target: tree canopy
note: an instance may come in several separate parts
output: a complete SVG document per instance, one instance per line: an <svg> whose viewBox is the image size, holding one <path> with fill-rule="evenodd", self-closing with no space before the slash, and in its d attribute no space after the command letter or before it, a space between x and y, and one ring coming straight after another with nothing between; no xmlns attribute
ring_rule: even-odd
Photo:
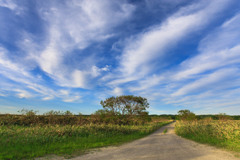
<svg viewBox="0 0 240 160"><path fill-rule="evenodd" d="M178 118L181 120L193 120L197 118L195 114L193 112L189 112L191 111L186 109L184 110L179 110L178 113Z"/></svg>
<svg viewBox="0 0 240 160"><path fill-rule="evenodd" d="M146 108L149 108L149 104L147 101L147 99L140 96L126 95L121 95L123 96L119 96L115 97L113 96L109 98L108 97L105 101L101 101L100 103L103 107L106 112L111 113L115 115L117 114L126 115L137 115L146 114Z"/></svg>

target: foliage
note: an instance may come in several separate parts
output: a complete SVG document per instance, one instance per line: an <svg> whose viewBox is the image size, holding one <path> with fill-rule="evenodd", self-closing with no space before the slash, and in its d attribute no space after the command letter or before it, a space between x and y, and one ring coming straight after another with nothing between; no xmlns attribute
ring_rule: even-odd
<svg viewBox="0 0 240 160"><path fill-rule="evenodd" d="M167 124L171 121L166 121L159 123L151 123L143 125L127 125L123 126L108 124L109 125L100 124L102 125L93 124L80 126L74 125L73 126L69 125L61 126L63 125L25 126L0 126L0 159L14 159L31 158L36 157L43 156L47 154L72 154L77 152L80 153L84 152L86 149L99 147L116 144L129 141L140 138L153 132L162 126Z"/></svg>
<svg viewBox="0 0 240 160"><path fill-rule="evenodd" d="M139 96L127 95L124 95L120 96L107 98L105 101L101 101L100 103L106 111L107 109L108 113L110 113L114 115L120 114L123 115L139 115L148 108L149 108L149 104L147 101L147 99Z"/></svg>
<svg viewBox="0 0 240 160"><path fill-rule="evenodd" d="M71 114L68 112L53 111L49 111L49 112L44 113L44 115L27 114L17 115L13 115L7 114L9 115L0 116L0 125L18 125L22 126L39 125L56 125L54 124L63 125L83 125L93 123L97 121L95 121L90 119L90 118L82 116L75 116ZM30 111L33 112L35 111Z"/></svg>
<svg viewBox="0 0 240 160"><path fill-rule="evenodd" d="M100 124L107 124L124 125L137 125L144 124L151 121L151 117L149 116L147 112L144 112L140 115L136 115L132 116L128 115L119 115L121 114L116 115L108 114L108 111L104 110L98 110L98 111L93 114L92 114L91 118L96 120Z"/></svg>
<svg viewBox="0 0 240 160"><path fill-rule="evenodd" d="M220 113L215 115L212 117L212 118L216 120L231 120L234 118L228 115L225 114L227 113Z"/></svg>
<svg viewBox="0 0 240 160"><path fill-rule="evenodd" d="M39 111L29 110L23 108L21 111L17 111L23 115L32 116L36 115Z"/></svg>
<svg viewBox="0 0 240 160"><path fill-rule="evenodd" d="M230 116L234 119L232 120L240 120L240 116Z"/></svg>
<svg viewBox="0 0 240 160"><path fill-rule="evenodd" d="M166 128L163 132L164 134L167 133L167 129Z"/></svg>
<svg viewBox="0 0 240 160"><path fill-rule="evenodd" d="M47 112L42 115L36 115L37 112L32 110L30 112L25 110L23 111L21 115L11 115L9 114L0 116L0 125L18 125L22 126L39 125L77 125L100 124L106 124L127 125L138 125L146 123L150 121L151 121L151 117L149 117L147 112L143 112L139 115L132 115L134 116L126 115L119 115L121 114L115 115L109 114L107 110L101 110L97 111L91 116L77 115L73 115L71 112L67 111L66 112L60 111L51 111Z"/></svg>
<svg viewBox="0 0 240 160"><path fill-rule="evenodd" d="M80 112L78 112L78 114L79 116L84 115Z"/></svg>
<svg viewBox="0 0 240 160"><path fill-rule="evenodd" d="M196 116L200 118L197 119L202 119L210 117L214 120L219 120L218 114L214 115L209 114L207 115L200 115ZM231 115L233 116L227 115L229 118L233 120L240 120L240 116L238 115ZM225 113L219 113L221 114L225 114L226 115Z"/></svg>
<svg viewBox="0 0 240 160"><path fill-rule="evenodd" d="M196 115L192 112L189 112L191 111L186 109L184 110L179 110L178 113L178 119L185 121L188 121L197 119Z"/></svg>
<svg viewBox="0 0 240 160"><path fill-rule="evenodd" d="M49 111L43 114L44 115L50 116L57 115L73 115L73 113L72 113L68 110L64 112L62 111L56 111L50 110L52 111Z"/></svg>
<svg viewBox="0 0 240 160"><path fill-rule="evenodd" d="M240 151L240 142L239 144L240 138L240 121L238 120L214 120L213 121L211 117L202 120L192 121L177 121L175 127L175 132L180 136L194 140L203 143L207 143L218 146L226 148L231 150Z"/></svg>
<svg viewBox="0 0 240 160"><path fill-rule="evenodd" d="M175 120L176 119L176 115L167 114L155 115L157 114L153 115L150 115L150 117L154 118L155 117L164 119L169 120Z"/></svg>
<svg viewBox="0 0 240 160"><path fill-rule="evenodd" d="M127 95L123 95L123 96L112 97L108 98L104 101L99 102L103 107L103 109L101 109L95 112L92 116L93 117L97 119L102 123L103 123L110 124L108 123L122 125L132 124L136 125L145 123L151 121L151 118L146 111L146 107L147 109L149 104L146 98L139 97L131 95L125 96Z"/></svg>

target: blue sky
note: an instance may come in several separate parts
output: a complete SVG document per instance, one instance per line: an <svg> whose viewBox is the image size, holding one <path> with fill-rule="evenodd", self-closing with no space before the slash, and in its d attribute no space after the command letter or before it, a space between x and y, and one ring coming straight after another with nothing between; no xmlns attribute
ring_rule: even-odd
<svg viewBox="0 0 240 160"><path fill-rule="evenodd" d="M0 113L16 113L23 108L37 110L41 113L52 110L69 110L75 113L80 112L84 114L90 114L101 108L100 101L110 96L131 95L146 97L151 105L148 111L152 114L176 114L179 109L188 109L197 114L210 114L225 113L233 115L240 114L240 5L240 1L234 0L143 0L70 0L66 1L52 0L33 1L29 0L0 0Z"/></svg>

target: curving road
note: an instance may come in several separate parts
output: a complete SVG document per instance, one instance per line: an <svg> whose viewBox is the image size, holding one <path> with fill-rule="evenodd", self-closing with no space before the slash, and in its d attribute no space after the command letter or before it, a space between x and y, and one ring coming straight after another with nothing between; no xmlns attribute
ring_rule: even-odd
<svg viewBox="0 0 240 160"><path fill-rule="evenodd" d="M98 151L93 152L93 153L80 156L73 158L73 160L232 160L239 159L232 153L206 145L201 144L182 138L178 136L174 133L174 127L175 123L171 123L171 124L164 126L154 133L144 138L122 145L118 147L113 147L103 148ZM162 132L167 128L168 132L165 134ZM63 159L59 157L55 159Z"/></svg>

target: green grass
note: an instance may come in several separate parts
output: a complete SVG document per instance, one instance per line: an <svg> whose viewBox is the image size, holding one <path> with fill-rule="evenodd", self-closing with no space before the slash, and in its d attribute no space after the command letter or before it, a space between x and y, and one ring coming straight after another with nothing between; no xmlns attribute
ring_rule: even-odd
<svg viewBox="0 0 240 160"><path fill-rule="evenodd" d="M0 159L18 159L40 157L44 156L48 154L65 155L63 156L72 155L77 155L82 154L89 149L112 145L115 145L141 138L153 132L163 126L169 123L169 121L167 122L155 123L135 126L135 125L128 126L108 125L96 125L74 126L66 125L68 126L32 126L28 127L18 126L0 126Z"/></svg>
<svg viewBox="0 0 240 160"><path fill-rule="evenodd" d="M164 134L167 133L167 129L166 128L163 132Z"/></svg>
<svg viewBox="0 0 240 160"><path fill-rule="evenodd" d="M222 148L228 149L228 150L240 152L240 121L234 120L223 121L209 120L201 120L197 121L187 122L182 122L178 121L175 126L175 130L176 134L185 138L196 141L202 143L210 144L210 145Z"/></svg>

